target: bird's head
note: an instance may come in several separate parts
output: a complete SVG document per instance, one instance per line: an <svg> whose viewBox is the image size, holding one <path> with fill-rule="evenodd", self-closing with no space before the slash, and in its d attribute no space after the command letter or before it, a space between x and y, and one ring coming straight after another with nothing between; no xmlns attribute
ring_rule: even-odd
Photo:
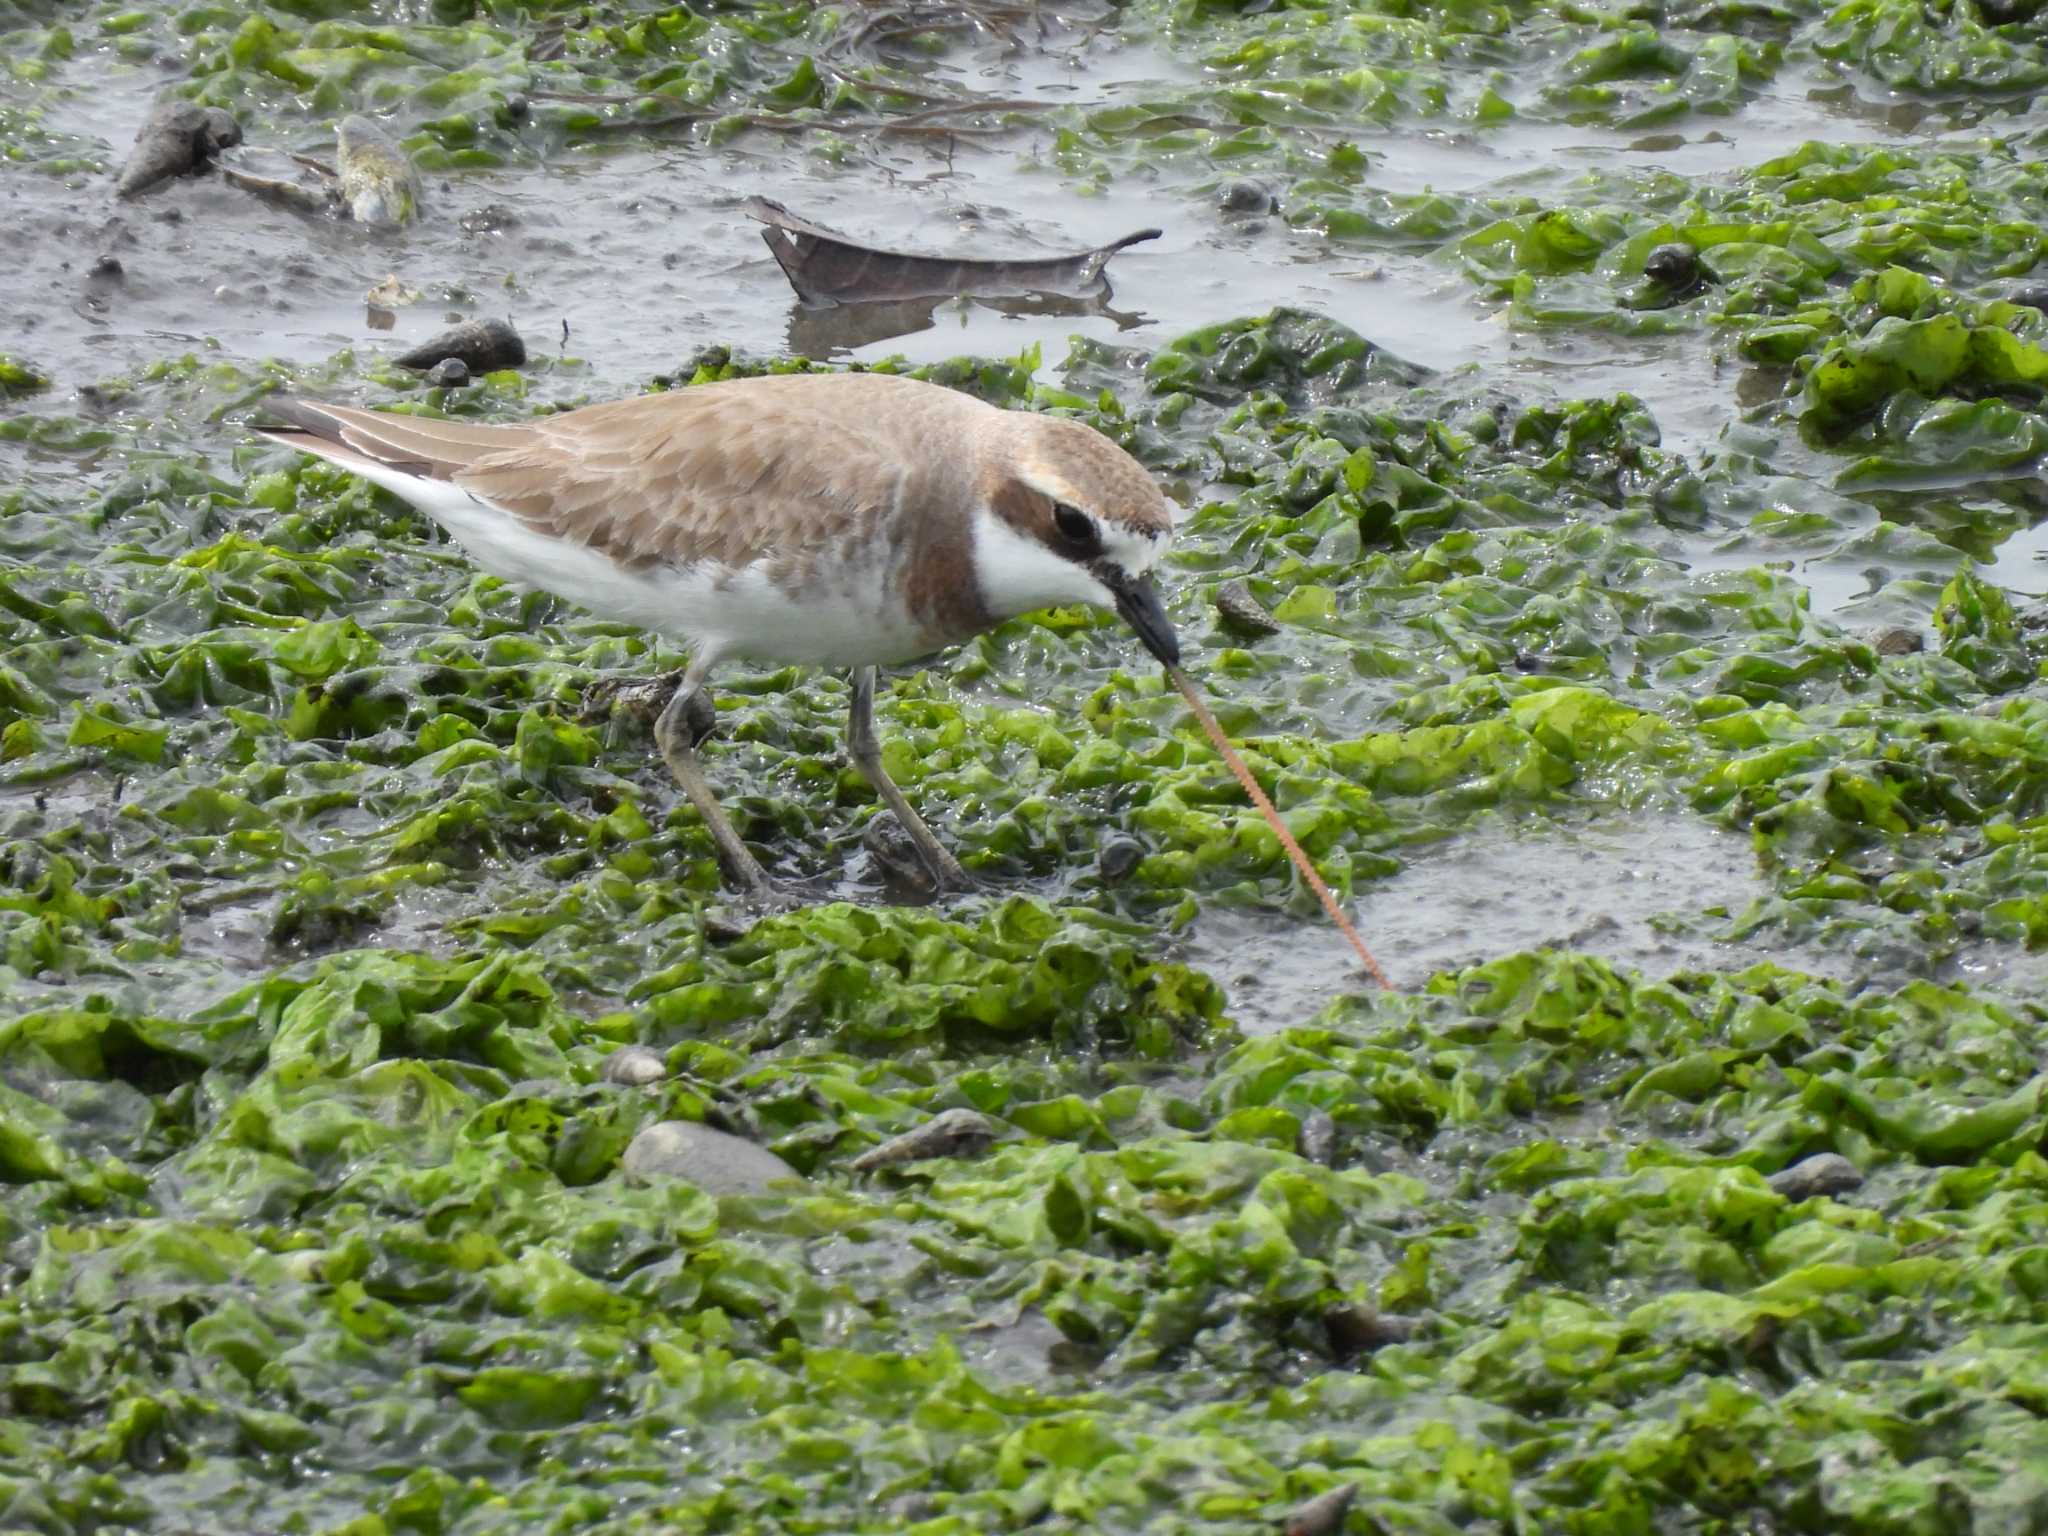
<svg viewBox="0 0 2048 1536"><path fill-rule="evenodd" d="M1110 440L1076 421L1029 413L1005 413L1000 451L993 457L994 483L984 486L985 510L975 530L975 565L983 599L994 616L1006 618L1044 607L1083 602L1120 613L1155 657L1170 665L1179 661L1179 644L1149 573L1172 536L1170 504L1146 470Z"/></svg>

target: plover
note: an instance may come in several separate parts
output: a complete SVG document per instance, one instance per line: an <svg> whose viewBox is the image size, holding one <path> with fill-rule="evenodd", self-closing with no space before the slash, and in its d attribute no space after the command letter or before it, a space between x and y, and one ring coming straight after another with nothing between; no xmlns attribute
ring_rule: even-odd
<svg viewBox="0 0 2048 1536"><path fill-rule="evenodd" d="M696 756L702 690L716 665L731 658L851 669L848 755L907 830L937 883L958 888L967 878L884 771L872 717L877 668L923 658L1028 611L1079 602L1117 611L1161 662L1177 663L1180 647L1149 573L1171 536L1169 504L1146 470L1108 439L1074 420L1003 410L936 384L867 373L770 376L728 381L596 405L513 425L486 425L280 398L265 403L286 424L258 431L339 464L402 497L444 527L485 571L687 643L690 659L654 730L665 762L710 829L728 879L765 898L772 886L719 807Z"/></svg>

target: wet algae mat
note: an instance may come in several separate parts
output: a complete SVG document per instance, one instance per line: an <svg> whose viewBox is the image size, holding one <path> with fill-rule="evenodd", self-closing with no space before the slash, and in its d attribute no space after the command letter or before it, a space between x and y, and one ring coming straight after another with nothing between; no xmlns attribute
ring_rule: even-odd
<svg viewBox="0 0 2048 1536"><path fill-rule="evenodd" d="M517 6L486 0L169 9L0 1L0 200L73 246L66 296L0 277L0 1382L0 1529L38 1532L1267 1531L1304 1499L1355 1482L1349 1532L2018 1533L2048 1529L2048 1006L2048 707L2038 464L2048 445L2048 46L2026 0L1571 5L1384 0L1343 9ZM197 288L191 334L116 323L87 275L125 143L92 110L164 85L238 114L251 141L314 147L346 111L378 113L430 173L420 240L494 194L657 146L677 164L749 154L853 185L905 160L1208 218L1227 183L1258 178L1304 271L1427 272L1525 348L1601 361L1545 389L1482 364L1424 370L1276 287L1184 323L919 369L1013 407L1074 413L1131 447L1188 506L1168 585L1194 670L1296 833L1372 934L1376 892L1512 836L1551 835L1568 882L1573 828L1618 824L1740 840L1747 868L1652 920L1670 958L1490 939L1491 889L1444 908L1471 962L1376 996L1329 957L1337 941L1172 694L1108 619L1034 615L889 685L879 708L891 770L990 890L934 907L896 905L862 849L874 797L840 757L840 680L735 669L710 758L743 831L787 873L839 898L735 928L704 836L629 721L585 718L585 691L677 659L642 636L484 578L402 505L236 428L270 387L488 418L801 361L678 326L667 371L620 378L565 354L444 394L359 345L285 357L215 341ZM701 1119L773 1147L805 1182L722 1199L617 1166L638 1129ZM1051 50L1153 59L1144 89L966 100L968 67ZM1437 191L1400 176L1409 149L1631 143ZM993 1149L853 1174L860 1152L959 1106L1001 1128ZM1706 173L1659 169L1724 139L1796 83L1836 117ZM146 231L183 203L232 245L237 202L195 181L125 213ZM1703 440L1666 446L1647 398L1704 401ZM1232 629L1213 597L1237 580L1273 612L1277 634ZM628 1043L664 1054L653 1088L607 1083L605 1057ZM1262 1009L1254 980L1310 965L1329 982ZM497 313L483 276L427 300L458 315ZM1773 1176L1826 1152L1858 1171L1820 1186ZM261 327L262 293L223 294L221 324Z"/></svg>

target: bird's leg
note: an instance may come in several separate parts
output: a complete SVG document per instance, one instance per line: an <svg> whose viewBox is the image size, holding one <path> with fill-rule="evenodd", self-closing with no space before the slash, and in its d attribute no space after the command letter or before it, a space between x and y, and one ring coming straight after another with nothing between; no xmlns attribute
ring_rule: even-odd
<svg viewBox="0 0 2048 1536"><path fill-rule="evenodd" d="M855 767L879 794L913 840L928 871L941 889L967 889L973 884L961 865L937 840L884 769L872 717L877 672L872 665L852 670L852 694L848 730L848 753Z"/></svg>
<svg viewBox="0 0 2048 1536"><path fill-rule="evenodd" d="M701 817L713 839L723 871L730 882L743 887L752 900L765 905L776 899L774 887L722 811L698 760L694 747L702 735L709 702L702 684L710 667L693 662L667 703L655 725L655 739L668 768Z"/></svg>

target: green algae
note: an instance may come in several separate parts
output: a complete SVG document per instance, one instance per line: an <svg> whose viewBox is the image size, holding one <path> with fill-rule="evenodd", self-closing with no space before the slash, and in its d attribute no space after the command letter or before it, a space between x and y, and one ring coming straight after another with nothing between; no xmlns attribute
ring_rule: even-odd
<svg viewBox="0 0 2048 1536"><path fill-rule="evenodd" d="M480 580L348 477L249 449L243 486L161 463L95 512L119 536L89 589L64 577L92 536L59 509L17 508L14 531L48 574L11 611L21 785L73 786L156 762L110 817L19 808L10 829L8 1143L17 1523L48 1531L222 1500L229 1521L288 1506L310 1529L539 1526L969 1530L1026 1517L1059 1528L1250 1530L1318 1488L1363 1479L1373 1507L1417 1531L1492 1523L1624 1532L1654 1509L1767 1511L1791 1528L1890 1529L1891 1508L2032 1509L2033 1416L1981 1388L1986 1363L2039 1349L2023 1260L2042 1185L2039 1015L1922 982L1858 993L1777 969L1650 981L1567 956L1509 957L1251 1041L1223 1026L1215 984L1164 958L1157 924L1190 903L1287 900L1287 875L1156 683L1118 666L1110 632L1074 613L1021 622L891 693L893 765L979 869L1013 882L1074 864L1107 823L1149 846L1131 883L934 912L829 903L709 940L710 849L630 742L570 717L587 679L648 661L640 638ZM1127 381L1104 425L1227 492L1189 523L1175 607L1228 712L1262 722L1251 759L1323 867L1357 882L1500 804L1725 803L1780 868L1778 926L1902 915L1938 944L1963 910L2019 938L2040 900L2011 851L2039 838L2035 704L1973 712L2030 654L2008 604L1963 578L1942 596L1939 651L1881 659L1764 573L1703 585L1645 546L1661 513L1713 493L1628 399L1527 406L1408 368L1326 321L1287 311L1193 335L1148 358L1083 351L1055 389L1016 365L939 370L1016 405L1102 413L1099 379ZM834 760L838 689L775 674L740 682L718 758L751 834L829 857L868 798ZM738 1200L619 1180L616 1161L637 1128L678 1116L739 1127L810 1176L803 1192ZM988 1158L849 1178L852 1155L950 1106L995 1116L1007 1138ZM1237 573L1273 594L1297 654L1282 666L1207 629L1202 588ZM205 915L268 905L274 974L210 997ZM1761 1177L1826 1149L1866 1170L1871 1197L1789 1203ZM1414 1338L1350 1359L1327 1317L1347 1305L1418 1320ZM650 1094L600 1083L603 1055L628 1039L663 1050L674 1075ZM1071 724L959 690L1023 672L1068 692ZM241 528L197 549L174 508L198 498ZM140 386L239 397L234 380L192 368ZM1335 1126L1336 1168L1295 1151L1313 1115ZM442 913L456 952L399 938L424 908ZM1852 1447L1884 1502L1821 1474ZM304 1494L273 1480L281 1456L324 1470ZM1300 688L1302 670L1353 676L1360 697ZM1939 1443L1894 1406L1939 1404ZM87 666L37 636L93 641ZM1366 699L1394 728L1348 731Z"/></svg>
<svg viewBox="0 0 2048 1536"><path fill-rule="evenodd" d="M2009 294L2043 259L2039 146L2016 132L1923 148L1812 143L1720 178L1598 171L1446 194L1376 186L1372 124L1708 125L1814 60L1952 106L2025 109L2042 48L2021 17L1871 4L1130 9L1118 27L1193 67L1129 103L1052 113L1045 162L1078 186L1274 175L1296 231L1385 253L1426 250L1533 332L1698 338L1769 386L1708 452L1671 451L1637 397L1529 398L1468 369L1432 375L1318 315L1284 307L1136 349L1080 343L1050 382L1035 355L923 370L1006 405L1082 416L1195 495L1167 581L1197 672L1297 835L1369 924L1377 881L1494 819L1642 810L1743 828L1767 892L1746 911L1698 915L1743 959L1804 941L1855 961L1853 984L1774 967L1649 977L1572 954L1504 955L1247 1038L1180 940L1210 912L1315 912L1205 743L1108 619L1036 614L889 688L880 706L890 770L995 893L932 910L890 906L858 863L875 797L839 757L844 687L791 672L734 673L709 755L743 833L839 899L727 933L709 843L630 727L582 717L586 688L676 659L648 638L479 576L414 515L349 476L234 437L234 418L279 383L491 419L533 409L519 375L443 393L343 353L320 369L172 357L100 391L115 413L44 395L0 426L21 482L0 490L0 1359L0 1508L9 1529L581 1530L1260 1531L1311 1494L1358 1482L1351 1530L2024 1531L2042 1522L2043 1009L1917 973L2048 945L2048 646L2036 610L1973 566L2039 516L2024 490L2042 449L2040 312ZM406 118L423 165L527 164L660 132L727 144L758 122L835 125L922 110L899 68L839 51L840 11L438 5L400 22L320 2L165 13L7 5L9 81L62 94L69 59L189 55L192 91L284 133L358 109ZM674 1117L718 1124L774 1149L809 1181L795 1192L726 1199L616 1171L638 1129ZM1923 627L1927 647L1898 654L1815 597L1792 560L1890 569L1883 616ZM859 1151L962 1106L999 1122L992 1152L852 1176ZM67 176L103 168L103 149L42 127L40 96L0 117L8 161ZM1794 1201L1768 1177L1825 1150L1862 1170L1861 1191ZM1213 616L1210 593L1236 578L1270 606L1283 633L1248 645ZM1696 292L1646 295L1643 258L1673 240L1697 246L1712 275ZM607 1054L649 1044L672 1074L650 1092L603 1082ZM1333 1317L1347 1308L1410 1325L1369 1353ZM723 354L677 369L659 388L773 366ZM1121 884L1093 866L1109 831L1144 849ZM528 16L570 23L548 59ZM1330 1163L1301 1155L1327 1119Z"/></svg>

